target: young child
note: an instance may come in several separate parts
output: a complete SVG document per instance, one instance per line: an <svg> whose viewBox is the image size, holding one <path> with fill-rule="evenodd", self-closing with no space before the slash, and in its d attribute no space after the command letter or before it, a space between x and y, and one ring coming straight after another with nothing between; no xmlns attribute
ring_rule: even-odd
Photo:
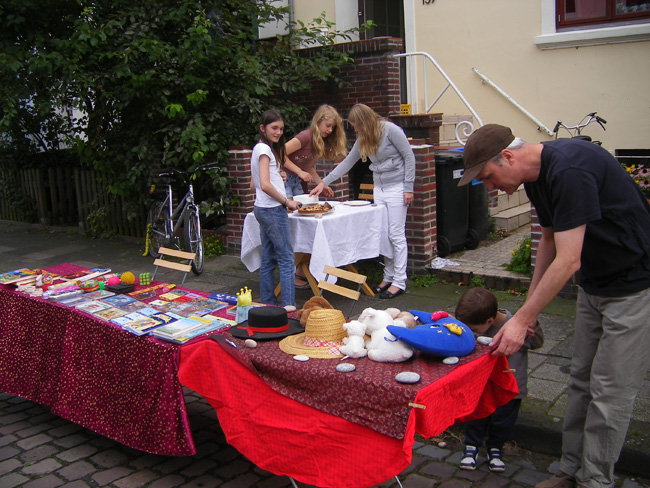
<svg viewBox="0 0 650 488"><path fill-rule="evenodd" d="M321 105L315 112L312 118L310 126L296 135L286 143L286 152L289 159L296 167L298 171L294 171L294 167L290 165L285 166L286 177L285 186L287 197L291 199L295 196L305 193L303 189L303 182L313 182L317 184L322 181L315 170L315 163L321 158L335 162L344 158L346 154L346 137L342 125L342 120L335 108L329 105ZM309 284L305 281L305 277L297 269L294 286L298 289L310 289ZM323 192L325 196L330 197L334 195L330 187L326 187Z"/></svg>
<svg viewBox="0 0 650 488"><path fill-rule="evenodd" d="M302 180L319 184L321 180L315 170L315 163L322 158L331 161L338 162L346 156L346 137L342 125L342 120L335 108L329 105L321 105L314 113L309 127L296 135L286 143L286 153L290 160L301 170L300 175L293 171L291 167L285 169L287 176L285 183L288 198L305 193L302 186ZM328 186L324 191L325 196L333 196L332 190Z"/></svg>
<svg viewBox="0 0 650 488"><path fill-rule="evenodd" d="M263 304L278 305L274 292L274 271L277 265L279 269L282 305L289 311L295 310L294 270L294 258L288 225L287 208L294 210L298 208L298 203L287 198L284 185L280 171L286 156L284 136L284 122L282 116L274 110L267 110L262 114L259 125L259 142L254 146L251 158L251 168L252 182L255 189L254 214L259 224L262 249L260 272L260 299Z"/></svg>
<svg viewBox="0 0 650 488"><path fill-rule="evenodd" d="M460 462L461 469L470 470L476 469L476 461L478 450L485 440L488 456L488 468L494 472L503 472L506 467L501 454L505 442L510 439L516 422L522 399L527 393L527 378L528 358L527 353L533 339L537 348L543 344L543 336L540 329L537 325L535 330L529 330L527 337L521 349L508 357L509 368L513 371L519 390L519 395L506 404L498 408L488 417L467 422L464 427L465 445L463 456ZM475 287L466 291L458 301L455 312L455 318L466 324L476 335L493 337L508 319L513 315L505 309L499 309L496 297L485 288Z"/></svg>

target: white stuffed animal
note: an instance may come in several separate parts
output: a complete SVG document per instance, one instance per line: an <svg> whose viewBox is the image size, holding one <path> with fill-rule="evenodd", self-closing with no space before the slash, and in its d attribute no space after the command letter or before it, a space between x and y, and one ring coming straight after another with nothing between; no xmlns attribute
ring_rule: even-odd
<svg viewBox="0 0 650 488"><path fill-rule="evenodd" d="M358 320L353 320L346 323L342 326L347 332L348 336L343 338L344 346L339 347L339 351L346 356L353 358L358 358L365 357L367 354L364 337L366 332L366 325Z"/></svg>
<svg viewBox="0 0 650 488"><path fill-rule="evenodd" d="M362 313L358 319L366 325L366 334L370 335L370 340L366 341L366 348L368 352L368 358L374 361L381 362L400 362L405 361L411 358L413 354L413 349L397 339L387 331L386 326L391 325L406 327L406 324L401 319L394 319L389 311L367 308Z"/></svg>

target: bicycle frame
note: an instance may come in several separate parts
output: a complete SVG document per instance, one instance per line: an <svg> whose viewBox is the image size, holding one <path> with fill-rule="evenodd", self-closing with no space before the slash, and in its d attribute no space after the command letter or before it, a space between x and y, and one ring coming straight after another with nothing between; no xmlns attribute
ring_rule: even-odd
<svg viewBox="0 0 650 488"><path fill-rule="evenodd" d="M195 207L194 200L193 185L189 183L187 192L180 202L173 209L173 200L172 185L168 183L166 191L167 195L164 204L166 209L165 224L165 240L168 244L172 243L174 239L178 237L183 223L185 219L185 214L190 207Z"/></svg>

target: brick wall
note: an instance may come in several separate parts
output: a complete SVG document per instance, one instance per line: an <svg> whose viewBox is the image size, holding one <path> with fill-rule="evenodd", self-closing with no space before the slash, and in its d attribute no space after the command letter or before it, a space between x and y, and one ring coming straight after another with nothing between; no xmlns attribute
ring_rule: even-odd
<svg viewBox="0 0 650 488"><path fill-rule="evenodd" d="M536 256L541 236L541 226L540 226L535 208L531 205L531 226L530 230L531 240L531 263L534 270L536 260ZM565 285L558 295L560 298L573 299L577 297L578 289L578 272L571 277Z"/></svg>
<svg viewBox="0 0 650 488"><path fill-rule="evenodd" d="M344 119L354 103L365 103L383 116L388 117L400 115L399 60L392 56L400 52L402 44L401 39L389 38L376 38L369 40L336 45L332 48L348 51L356 62L343 68L340 75L349 83L341 87L333 83L314 80L310 92L296 97L294 101L305 106L312 112L322 103L334 105ZM416 165L415 200L409 209L406 227L409 250L408 267L411 274L425 274L436 252L436 199L434 146L413 141ZM227 249L229 254L239 254L241 247L241 237L245 215L253 210L254 194L250 189L250 148L235 147L230 149L228 168L229 174L235 181L233 188L234 195L241 203L231 208L227 217ZM348 174L331 186L335 193L335 199L344 200L351 198L351 191ZM321 161L315 167L319 175L326 175L333 169L334 163ZM428 123L426 129L437 134L440 116L436 114L435 124ZM316 48L298 51L299 55L308 56L317 52ZM352 132L349 137L352 142L355 138Z"/></svg>

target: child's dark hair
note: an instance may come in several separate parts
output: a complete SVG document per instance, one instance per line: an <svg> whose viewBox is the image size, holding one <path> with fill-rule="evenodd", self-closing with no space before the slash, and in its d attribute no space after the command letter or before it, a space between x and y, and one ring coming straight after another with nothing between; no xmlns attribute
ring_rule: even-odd
<svg viewBox="0 0 650 488"><path fill-rule="evenodd" d="M269 145L276 159L276 161L282 168L286 156L285 141L284 133L280 138L277 143L273 143L267 139L264 133L260 129L259 141ZM271 109L267 110L261 115L259 125L266 126L277 121L284 121L280 113L274 110Z"/></svg>
<svg viewBox="0 0 650 488"><path fill-rule="evenodd" d="M496 297L492 293L485 289L480 287L473 287L468 290L462 295L457 304L455 312L455 318L467 325L475 325L484 324L488 319L496 317L498 309L498 305Z"/></svg>

